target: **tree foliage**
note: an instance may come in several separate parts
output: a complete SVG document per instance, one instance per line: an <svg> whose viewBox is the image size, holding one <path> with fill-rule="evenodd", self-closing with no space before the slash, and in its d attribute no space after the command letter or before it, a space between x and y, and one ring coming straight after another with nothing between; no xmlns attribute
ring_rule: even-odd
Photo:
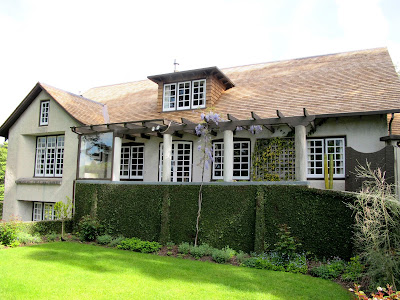
<svg viewBox="0 0 400 300"><path fill-rule="evenodd" d="M6 165L8 148L8 143L3 143L5 144L0 145L0 200L1 202L4 198L4 182Z"/></svg>

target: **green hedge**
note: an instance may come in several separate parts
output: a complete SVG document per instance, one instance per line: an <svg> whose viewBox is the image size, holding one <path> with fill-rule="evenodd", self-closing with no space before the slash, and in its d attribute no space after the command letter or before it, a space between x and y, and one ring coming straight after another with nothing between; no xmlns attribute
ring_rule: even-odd
<svg viewBox="0 0 400 300"><path fill-rule="evenodd" d="M0 221L2 219L3 207L3 201L0 201Z"/></svg>
<svg viewBox="0 0 400 300"><path fill-rule="evenodd" d="M345 202L353 201L354 196L344 193L312 189L302 186L258 185L205 185L203 187L203 202L200 223L199 243L207 243L214 247L221 248L228 245L233 249L248 252L262 249L264 244L272 246L276 241L277 228L281 224L286 224L291 227L291 232L302 244L303 250L310 251L320 257L338 256L346 259L352 256L352 229L353 220L350 209L346 207ZM161 185L101 184L77 183L76 190L74 219L76 223L83 216L89 214L96 216L111 234L121 234L127 237L137 237L144 240L161 241L171 241L177 243L194 241L199 189L199 185Z"/></svg>
<svg viewBox="0 0 400 300"><path fill-rule="evenodd" d="M21 231L26 232L30 234L34 234L37 233L41 235L45 235L51 233L56 233L61 234L61 221L56 220L54 221L50 221L28 222L23 222L19 223L19 227ZM65 224L65 232L70 233L73 231L73 220L66 220L64 224Z"/></svg>

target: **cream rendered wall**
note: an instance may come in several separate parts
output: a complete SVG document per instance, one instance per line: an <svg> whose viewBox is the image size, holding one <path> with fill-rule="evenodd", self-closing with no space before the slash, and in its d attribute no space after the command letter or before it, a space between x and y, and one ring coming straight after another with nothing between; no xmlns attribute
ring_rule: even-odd
<svg viewBox="0 0 400 300"><path fill-rule="evenodd" d="M349 146L360 152L376 152L384 147L386 143L378 141L380 137L387 135L386 117L374 116L365 116L361 117L350 117L334 119L328 119L328 121L318 127L316 132L307 138L340 137L344 136L346 139L346 146ZM159 145L163 140L152 136L150 140L142 139L138 139L135 141L145 143L145 162L144 181L150 182L154 182L158 181L159 164ZM246 138L250 139L252 152L254 151L255 144L257 139L264 138L280 137L285 136L292 130L286 125L276 126L274 134L264 128L262 132L255 135L251 134L246 130L237 132L234 138ZM189 134L184 134L183 138L179 138L173 137L173 141L193 141L193 162L192 181L197 182L201 181L201 168L200 164L201 153L197 151L198 141L196 136ZM334 179L334 190L345 190L345 179ZM324 189L324 180L309 180L311 186L317 188ZM205 171L204 181L210 181L211 175L211 167ZM217 136L213 137L213 140L223 139L223 132L218 132ZM308 126L308 132L312 128Z"/></svg>
<svg viewBox="0 0 400 300"><path fill-rule="evenodd" d="M78 148L78 135L74 134L70 129L71 126L79 126L80 124L70 117L60 105L56 102L43 90L9 130L9 146L6 169L4 206L3 217L7 220L13 217L17 217L25 221L32 221L32 201L51 202L66 201L66 196L73 198L73 182L76 177L77 154ZM36 145L36 136L60 135L65 134L64 161L62 183L59 185L16 183L16 180L24 178L29 179L34 179L34 172ZM50 100L49 122L48 126L39 126L40 100Z"/></svg>
<svg viewBox="0 0 400 300"><path fill-rule="evenodd" d="M351 147L357 151L365 153L372 153L380 150L385 147L385 142L381 142L379 138L388 135L386 116L374 115L375 116L350 117L334 119L334 118L329 119L326 123L317 128L316 132L308 138L332 137L345 136L346 140L346 146ZM335 179L333 189L336 190L345 190L345 180ZM324 180L310 180L310 186L316 188L324 189L325 187Z"/></svg>

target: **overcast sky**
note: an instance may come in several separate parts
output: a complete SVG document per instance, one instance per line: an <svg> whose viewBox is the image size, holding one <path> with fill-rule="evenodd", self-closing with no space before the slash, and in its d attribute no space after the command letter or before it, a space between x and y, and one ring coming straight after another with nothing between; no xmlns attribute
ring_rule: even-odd
<svg viewBox="0 0 400 300"><path fill-rule="evenodd" d="M216 66L220 68L378 47L387 47L395 64L400 65L400 0L307 0L221 1L215 0L189 1L170 1L70 0L66 1L48 0L0 0L0 124L3 123L38 81L75 93L81 93L92 87L141 80L150 75L172 72L174 58L179 64L179 70Z"/></svg>

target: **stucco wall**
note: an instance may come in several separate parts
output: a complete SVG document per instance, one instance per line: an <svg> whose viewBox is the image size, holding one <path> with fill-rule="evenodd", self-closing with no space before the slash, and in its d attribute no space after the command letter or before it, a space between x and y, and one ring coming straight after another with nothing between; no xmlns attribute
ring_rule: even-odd
<svg viewBox="0 0 400 300"><path fill-rule="evenodd" d="M76 177L76 172L78 141L78 136L70 131L70 127L79 125L76 121L71 118L58 103L53 100L46 92L42 91L10 129L9 134L9 145L6 169L4 209L3 214L3 219L9 219L13 217L18 217L25 221L32 221L32 201L52 202L65 201L67 196L72 198L73 194L73 181ZM65 133L64 160L63 177L60 185L52 185L16 183L16 180L24 178L33 178L35 161L36 141L36 136L60 135ZM39 126L40 100L50 100L49 122L48 126Z"/></svg>

